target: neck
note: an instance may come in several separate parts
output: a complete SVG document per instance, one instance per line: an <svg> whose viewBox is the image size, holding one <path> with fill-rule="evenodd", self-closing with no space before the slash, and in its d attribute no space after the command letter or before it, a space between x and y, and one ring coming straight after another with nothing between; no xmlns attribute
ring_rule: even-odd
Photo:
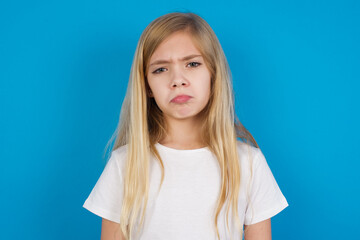
<svg viewBox="0 0 360 240"><path fill-rule="evenodd" d="M187 149L195 149L205 147L205 145L201 139L201 121L193 119L180 120L176 119L172 119L171 121L167 120L168 132L164 138L159 141L160 144L173 148L186 150Z"/></svg>

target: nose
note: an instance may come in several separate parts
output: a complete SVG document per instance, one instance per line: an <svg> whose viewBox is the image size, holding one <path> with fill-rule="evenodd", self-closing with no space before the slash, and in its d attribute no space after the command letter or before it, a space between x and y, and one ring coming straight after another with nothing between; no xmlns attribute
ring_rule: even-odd
<svg viewBox="0 0 360 240"><path fill-rule="evenodd" d="M181 69L177 69L176 66L173 70L173 73L171 77L172 77L171 82L171 88L174 88L182 86L187 86L190 84L184 75L183 71Z"/></svg>

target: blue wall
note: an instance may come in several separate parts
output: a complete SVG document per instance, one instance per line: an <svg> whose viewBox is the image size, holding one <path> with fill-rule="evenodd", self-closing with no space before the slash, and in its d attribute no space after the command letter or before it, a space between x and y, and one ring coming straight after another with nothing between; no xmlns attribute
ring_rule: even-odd
<svg viewBox="0 0 360 240"><path fill-rule="evenodd" d="M2 239L71 239L100 239L100 218L84 209L82 205L104 168L103 152L108 139L115 130L137 41L144 28L156 17L172 11L192 11L200 15L212 26L222 45L232 70L236 99L236 111L240 119L254 136L264 153L271 169L290 206L272 219L273 239L353 239L359 235L360 196L359 111L360 21L360 3L354 0L322 1L318 0L286 1L252 1L246 0L233 2L203 1L110 1L65 1L60 2L44 1L13 1L0 4L0 133L1 235Z"/></svg>

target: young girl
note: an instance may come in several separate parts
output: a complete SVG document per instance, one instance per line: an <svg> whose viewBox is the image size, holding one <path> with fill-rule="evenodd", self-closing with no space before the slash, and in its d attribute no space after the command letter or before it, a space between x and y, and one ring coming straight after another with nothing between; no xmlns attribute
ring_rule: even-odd
<svg viewBox="0 0 360 240"><path fill-rule="evenodd" d="M277 184L265 158L251 134L244 128L235 115L233 94L230 71L220 43L210 26L199 16L192 13L181 13L177 12L164 15L154 20L143 32L138 43L133 61L128 88L122 108L114 146L111 151L111 156L95 186L83 206L90 211L102 218L102 228L101 239L140 239L144 240L195 239L243 239L271 239L271 227L270 218L284 209L288 204Z"/></svg>

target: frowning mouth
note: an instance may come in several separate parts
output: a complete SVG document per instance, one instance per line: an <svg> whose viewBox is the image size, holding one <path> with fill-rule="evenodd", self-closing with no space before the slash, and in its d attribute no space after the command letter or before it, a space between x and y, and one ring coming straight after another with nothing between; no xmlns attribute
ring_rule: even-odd
<svg viewBox="0 0 360 240"><path fill-rule="evenodd" d="M185 95L179 95L177 96L171 100L171 102L176 103L183 103L187 102L190 98L192 98L191 96Z"/></svg>

